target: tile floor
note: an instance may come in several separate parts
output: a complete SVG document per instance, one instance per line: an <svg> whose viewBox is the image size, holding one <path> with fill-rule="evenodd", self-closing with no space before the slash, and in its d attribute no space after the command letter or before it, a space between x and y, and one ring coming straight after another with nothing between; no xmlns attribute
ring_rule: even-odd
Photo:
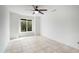
<svg viewBox="0 0 79 59"><path fill-rule="evenodd" d="M44 37L37 36L34 36L30 37L25 37L17 39L16 39L10 41L6 50L5 53L78 53L79 51L79 50L65 45L57 42L53 40L48 39Z"/></svg>

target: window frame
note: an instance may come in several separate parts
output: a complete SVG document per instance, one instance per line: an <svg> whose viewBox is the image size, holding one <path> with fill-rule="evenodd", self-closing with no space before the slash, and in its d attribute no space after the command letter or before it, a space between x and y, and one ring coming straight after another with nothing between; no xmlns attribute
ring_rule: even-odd
<svg viewBox="0 0 79 59"><path fill-rule="evenodd" d="M31 31L25 31L25 32L22 32L22 30L21 30L21 23L23 20L24 19L27 22L27 21L31 21L32 24L32 20L31 19L25 19L25 18L20 19L20 33L28 33L33 31L33 28L32 29ZM33 24L32 25L33 25ZM32 27L33 27L33 26Z"/></svg>

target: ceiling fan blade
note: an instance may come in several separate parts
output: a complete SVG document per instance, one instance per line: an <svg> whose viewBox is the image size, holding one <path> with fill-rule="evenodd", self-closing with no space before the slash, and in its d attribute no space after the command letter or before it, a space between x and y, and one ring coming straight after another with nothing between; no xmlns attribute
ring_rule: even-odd
<svg viewBox="0 0 79 59"><path fill-rule="evenodd" d="M35 10L36 8L36 6L32 5Z"/></svg>
<svg viewBox="0 0 79 59"><path fill-rule="evenodd" d="M57 9L53 9L52 12L55 12L56 10Z"/></svg>
<svg viewBox="0 0 79 59"><path fill-rule="evenodd" d="M38 7L38 5L32 5L34 9L37 9Z"/></svg>
<svg viewBox="0 0 79 59"><path fill-rule="evenodd" d="M42 13L40 10L39 13L43 14L45 13Z"/></svg>
<svg viewBox="0 0 79 59"><path fill-rule="evenodd" d="M32 13L35 14L35 12Z"/></svg>
<svg viewBox="0 0 79 59"><path fill-rule="evenodd" d="M38 9L41 11L47 11L47 9Z"/></svg>

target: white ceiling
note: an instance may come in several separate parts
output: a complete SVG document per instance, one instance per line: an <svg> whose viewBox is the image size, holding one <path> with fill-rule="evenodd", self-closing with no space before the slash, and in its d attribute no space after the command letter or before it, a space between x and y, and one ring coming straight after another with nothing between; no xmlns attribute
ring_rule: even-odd
<svg viewBox="0 0 79 59"><path fill-rule="evenodd" d="M22 15L33 16L33 13L32 15L33 11L32 12L33 8L32 5L8 5L9 10L10 12L14 12ZM74 6L76 5L72 6L74 5L38 5L39 7L37 8L42 9L47 9L47 11L45 13L43 10L44 15L45 14L53 13L55 9L56 9L55 13L56 12L58 11L63 9L60 7L67 7L65 6L69 7L70 6L75 7L79 7L79 6ZM41 14L36 14L36 16L44 16Z"/></svg>
<svg viewBox="0 0 79 59"><path fill-rule="evenodd" d="M32 5L8 5L9 10L10 12L14 12L19 14L32 16L34 15L32 13L34 12L32 11L33 9ZM47 9L48 11L47 12L51 10L55 9L54 6L50 5L38 5L39 7L37 8L43 9ZM41 14L37 14L36 16L41 16ZM43 13L47 13L45 12L43 11Z"/></svg>

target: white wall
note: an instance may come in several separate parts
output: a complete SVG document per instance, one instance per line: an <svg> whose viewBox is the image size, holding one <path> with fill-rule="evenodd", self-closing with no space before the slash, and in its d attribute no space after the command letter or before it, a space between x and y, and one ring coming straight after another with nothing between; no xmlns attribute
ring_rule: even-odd
<svg viewBox="0 0 79 59"><path fill-rule="evenodd" d="M10 38L18 38L19 36L31 36L34 35L34 33L40 34L40 25L39 25L40 22L39 21L40 18L39 17L35 17L35 20L33 16L26 16L26 15L17 14L18 13L10 12ZM25 32L25 33L20 32L21 30L20 30L20 19L25 18L25 19L32 19L33 22L32 22L32 29L33 31L32 32ZM36 21L35 21L36 20Z"/></svg>
<svg viewBox="0 0 79 59"><path fill-rule="evenodd" d="M33 27L34 35L40 35L40 19L41 21L40 17L39 17L35 15L34 17L33 15L34 19L34 23L33 21L34 25Z"/></svg>
<svg viewBox="0 0 79 59"><path fill-rule="evenodd" d="M2 6L1 4L0 9L0 52L4 52L4 51L7 46L9 39L9 17L8 10L6 6Z"/></svg>
<svg viewBox="0 0 79 59"><path fill-rule="evenodd" d="M19 29L19 22L18 17L15 13L15 15L12 13L10 13L10 38L17 38L18 37Z"/></svg>
<svg viewBox="0 0 79 59"><path fill-rule="evenodd" d="M68 45L72 47L79 48L79 44L76 43L79 42L79 6L54 6L52 7L51 5L51 7L56 9L56 11L55 12L51 12L50 14L50 12L43 16L42 15L41 22L41 34L44 36L49 38L50 39L55 40L64 44Z"/></svg>

